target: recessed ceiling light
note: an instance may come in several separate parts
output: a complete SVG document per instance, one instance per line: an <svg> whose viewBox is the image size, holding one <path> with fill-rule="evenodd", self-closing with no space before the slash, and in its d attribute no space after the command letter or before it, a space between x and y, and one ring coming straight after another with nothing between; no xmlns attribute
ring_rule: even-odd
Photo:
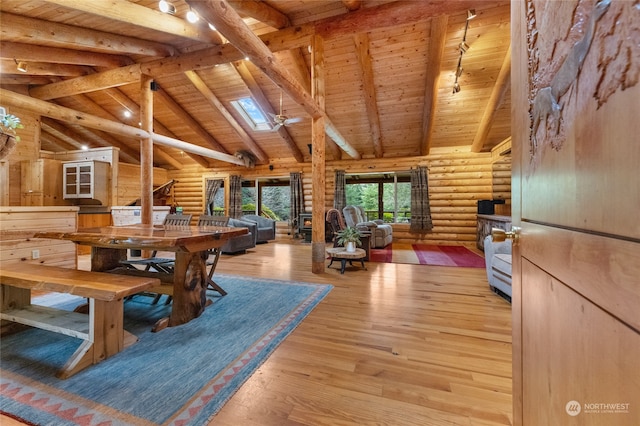
<svg viewBox="0 0 640 426"><path fill-rule="evenodd" d="M175 6L167 1L165 0L160 0L159 3L159 9L161 12L171 14L171 15L175 14L176 10Z"/></svg>
<svg viewBox="0 0 640 426"><path fill-rule="evenodd" d="M199 15L198 17L197 13L192 10L189 10L186 15L187 20L191 23L196 23L199 19Z"/></svg>
<svg viewBox="0 0 640 426"><path fill-rule="evenodd" d="M132 115L132 114L129 110L125 110L124 113L123 113L126 118L130 118Z"/></svg>

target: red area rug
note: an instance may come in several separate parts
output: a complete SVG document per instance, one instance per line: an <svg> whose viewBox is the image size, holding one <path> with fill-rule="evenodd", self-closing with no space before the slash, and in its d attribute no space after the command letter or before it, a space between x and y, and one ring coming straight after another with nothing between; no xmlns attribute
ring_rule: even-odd
<svg viewBox="0 0 640 426"><path fill-rule="evenodd" d="M463 246L451 246L420 244L413 244L393 243L382 249L371 249L370 256L370 262L393 263L418 264L423 265L468 267L481 268L485 268L485 260L481 255L477 254Z"/></svg>

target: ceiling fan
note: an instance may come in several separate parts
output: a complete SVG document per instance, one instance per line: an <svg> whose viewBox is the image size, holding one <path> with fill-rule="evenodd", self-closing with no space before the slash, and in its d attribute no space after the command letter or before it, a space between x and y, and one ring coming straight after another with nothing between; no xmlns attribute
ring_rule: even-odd
<svg viewBox="0 0 640 426"><path fill-rule="evenodd" d="M280 107L279 114L268 113L271 117L274 123L273 131L277 131L280 127L295 123L302 121L302 117L297 117L289 118L283 114L283 95L281 89L280 96Z"/></svg>

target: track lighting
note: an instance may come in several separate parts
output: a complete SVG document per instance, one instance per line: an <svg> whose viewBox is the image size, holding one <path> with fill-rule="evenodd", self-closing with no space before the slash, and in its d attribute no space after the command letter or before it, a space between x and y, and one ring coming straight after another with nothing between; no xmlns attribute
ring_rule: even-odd
<svg viewBox="0 0 640 426"><path fill-rule="evenodd" d="M26 73L27 71L27 65L26 63L21 61L17 63L17 69L19 72Z"/></svg>
<svg viewBox="0 0 640 426"><path fill-rule="evenodd" d="M196 23L199 19L199 15L198 17L197 13L192 10L189 10L186 15L187 20L191 23Z"/></svg>
<svg viewBox="0 0 640 426"><path fill-rule="evenodd" d="M463 71L462 64L462 58L464 54L468 51L470 47L466 41L466 39L469 23L470 20L476 17L475 9L467 10L467 19L466 17L464 32L462 40L458 46L459 56L457 68L455 74L455 79L453 87L453 94L460 92L461 88L458 80L462 75Z"/></svg>
<svg viewBox="0 0 640 426"><path fill-rule="evenodd" d="M174 15L176 11L176 9L174 5L165 0L160 0L159 3L159 10L164 13L168 13L169 14Z"/></svg>

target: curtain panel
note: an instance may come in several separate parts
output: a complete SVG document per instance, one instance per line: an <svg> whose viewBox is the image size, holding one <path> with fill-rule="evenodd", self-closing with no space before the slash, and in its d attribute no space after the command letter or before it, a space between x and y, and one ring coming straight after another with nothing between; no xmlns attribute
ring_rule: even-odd
<svg viewBox="0 0 640 426"><path fill-rule="evenodd" d="M205 186L205 206L204 213L208 215L213 215L213 205L215 196L217 192L223 183L223 179L210 179L212 180L207 179Z"/></svg>
<svg viewBox="0 0 640 426"><path fill-rule="evenodd" d="M229 197L230 195L229 208L229 216L232 218L240 218L242 215L242 180L241 176L237 175L231 175L229 181L230 179Z"/></svg>
<svg viewBox="0 0 640 426"><path fill-rule="evenodd" d="M335 209L341 212L346 205L346 187L345 170L336 170L335 173L334 203L333 205Z"/></svg>
<svg viewBox="0 0 640 426"><path fill-rule="evenodd" d="M297 233L299 214L304 211L304 198L302 180L302 174L299 172L292 172L290 175L290 224L293 236Z"/></svg>
<svg viewBox="0 0 640 426"><path fill-rule="evenodd" d="M432 230L433 226L430 209L428 186L428 176L426 167L419 167L411 170L411 213L410 232L419 233L426 233Z"/></svg>

